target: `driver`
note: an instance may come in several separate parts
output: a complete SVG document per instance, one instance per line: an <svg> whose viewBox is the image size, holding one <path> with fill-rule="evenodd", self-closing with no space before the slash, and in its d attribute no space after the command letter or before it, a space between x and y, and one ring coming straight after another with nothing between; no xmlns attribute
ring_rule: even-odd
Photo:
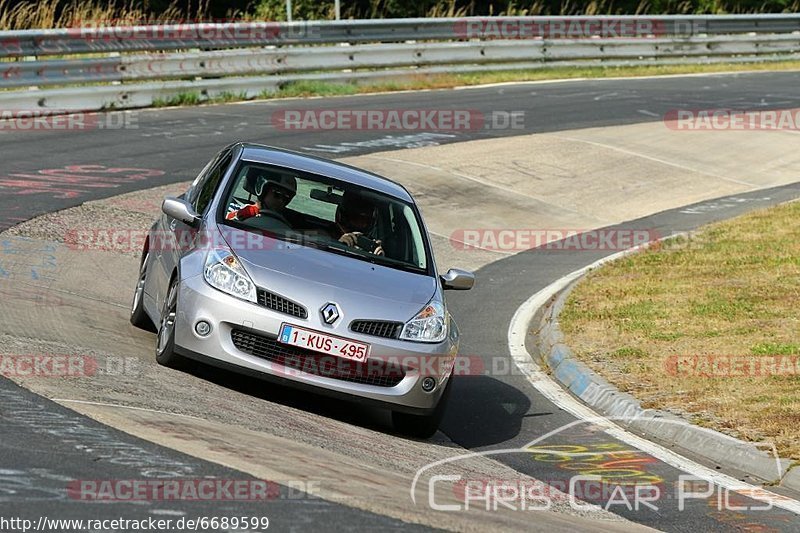
<svg viewBox="0 0 800 533"><path fill-rule="evenodd" d="M343 194L340 204L336 211L333 233L334 238L349 247L356 247L377 255L384 255L384 251L380 240L376 240L371 236L375 229L376 213L376 207L372 201L360 195L357 191L347 190Z"/></svg>
<svg viewBox="0 0 800 533"><path fill-rule="evenodd" d="M280 176L269 177L259 183L260 189L256 190L258 200L253 204L247 205L236 211L229 213L226 217L227 220L237 220L241 221L256 216L260 216L260 212L270 212L275 213L285 218L286 207L292 200L296 194L297 190L297 182L295 177L286 175L278 175Z"/></svg>

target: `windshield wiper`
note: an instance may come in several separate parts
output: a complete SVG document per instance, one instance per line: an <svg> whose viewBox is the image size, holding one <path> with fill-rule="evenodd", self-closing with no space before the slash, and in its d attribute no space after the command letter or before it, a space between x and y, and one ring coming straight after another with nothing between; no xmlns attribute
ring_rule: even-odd
<svg viewBox="0 0 800 533"><path fill-rule="evenodd" d="M371 259L378 256L368 256L354 250L347 248L339 247L334 245L322 243L315 243L314 246L318 247L324 250L343 255L345 255L361 259L370 262L376 262Z"/></svg>
<svg viewBox="0 0 800 533"><path fill-rule="evenodd" d="M425 273L424 269L382 256L378 255L367 255L348 248L344 248L329 244L318 243L314 245L331 252L352 257L372 263L413 273Z"/></svg>

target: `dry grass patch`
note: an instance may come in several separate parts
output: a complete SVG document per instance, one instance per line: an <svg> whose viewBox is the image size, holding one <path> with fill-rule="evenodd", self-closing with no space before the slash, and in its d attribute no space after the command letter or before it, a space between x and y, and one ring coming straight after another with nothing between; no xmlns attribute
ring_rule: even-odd
<svg viewBox="0 0 800 533"><path fill-rule="evenodd" d="M800 307L800 202L794 202L705 227L688 238L673 239L651 249L614 262L589 275L572 292L559 319L568 343L583 361L621 389L641 399L645 408L661 408L687 416L694 422L747 440L775 442L782 456L800 460Z"/></svg>

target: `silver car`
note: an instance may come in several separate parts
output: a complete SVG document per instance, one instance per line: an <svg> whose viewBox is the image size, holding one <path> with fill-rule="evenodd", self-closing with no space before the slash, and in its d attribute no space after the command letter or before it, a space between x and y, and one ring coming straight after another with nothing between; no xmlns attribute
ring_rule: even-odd
<svg viewBox="0 0 800 533"><path fill-rule="evenodd" d="M238 143L227 147L209 162L182 197L164 199L161 215L149 232L142 254L139 277L132 304L131 323L157 333L156 361L173 368L190 359L325 394L371 403L391 410L394 427L404 434L425 438L436 432L449 396L460 331L447 311L443 289L470 289L475 282L472 273L454 269L438 276L427 231L413 198L403 186L374 174L332 161L260 145Z"/></svg>

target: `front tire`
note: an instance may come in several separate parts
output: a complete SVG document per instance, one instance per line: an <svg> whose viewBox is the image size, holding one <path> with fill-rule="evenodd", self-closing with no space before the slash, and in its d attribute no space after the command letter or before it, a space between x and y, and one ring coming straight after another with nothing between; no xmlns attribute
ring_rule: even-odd
<svg viewBox="0 0 800 533"><path fill-rule="evenodd" d="M392 411L392 422L396 431L408 436L423 439L427 439L433 436L438 429L449 401L450 393L452 386L453 376L451 376L441 397L433 413L426 415L417 415L396 411Z"/></svg>
<svg viewBox="0 0 800 533"><path fill-rule="evenodd" d="M140 272L131 307L131 311L130 320L131 324L138 328L151 332L156 333L157 329L150 318L144 310L144 289L147 273L147 267L149 256L149 251L144 256L140 266Z"/></svg>
<svg viewBox="0 0 800 533"><path fill-rule="evenodd" d="M175 324L177 312L178 280L176 275L172 280L169 287L161 315L161 322L158 331L156 349L156 361L161 365L172 368L180 368L183 362L183 358L174 352L175 328Z"/></svg>

